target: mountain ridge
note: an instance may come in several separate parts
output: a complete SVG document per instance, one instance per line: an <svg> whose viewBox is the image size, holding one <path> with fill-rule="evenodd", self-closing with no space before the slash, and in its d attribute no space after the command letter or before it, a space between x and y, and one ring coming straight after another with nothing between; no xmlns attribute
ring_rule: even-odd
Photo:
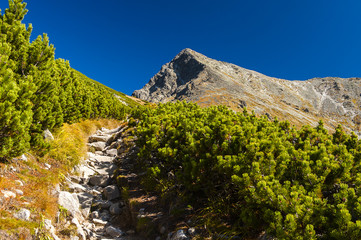
<svg viewBox="0 0 361 240"><path fill-rule="evenodd" d="M327 128L332 129L339 124L359 134L361 121L360 97L361 91L361 78L340 78L336 77L314 78L307 80L288 80L270 77L258 72L240 67L234 64L212 59L191 49L187 48L178 53L173 60L163 65L161 69L142 89L134 91L132 96L151 102L165 102L181 100L196 102L202 106L219 105L225 105L239 112L244 107L260 115L266 115L289 121L298 126L306 124L316 125L319 120L324 120Z"/></svg>

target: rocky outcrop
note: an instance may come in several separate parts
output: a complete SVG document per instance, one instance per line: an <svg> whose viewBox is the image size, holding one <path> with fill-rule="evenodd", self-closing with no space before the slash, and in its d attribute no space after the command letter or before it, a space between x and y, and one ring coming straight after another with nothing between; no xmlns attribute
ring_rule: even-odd
<svg viewBox="0 0 361 240"><path fill-rule="evenodd" d="M316 78L304 81L291 81L269 77L254 71L248 70L232 64L211 59L190 49L186 49L181 52L170 62L162 66L161 70L141 89L134 91L133 96L155 103L182 100L197 102L202 106L217 105L226 105L235 110L240 110L245 107L259 115L266 115L284 120L288 120L295 125L307 124L316 125L319 120L324 119L327 127L331 128L340 123L344 126L356 132L361 131L361 78L351 78L345 79L333 77L321 78Z"/></svg>

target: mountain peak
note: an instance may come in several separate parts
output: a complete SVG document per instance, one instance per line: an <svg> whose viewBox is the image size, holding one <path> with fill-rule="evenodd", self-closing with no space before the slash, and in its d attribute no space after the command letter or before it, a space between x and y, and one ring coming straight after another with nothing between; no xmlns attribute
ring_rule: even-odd
<svg viewBox="0 0 361 240"><path fill-rule="evenodd" d="M196 102L202 106L219 105L226 105L237 111L241 111L244 106L258 114L265 114L269 116L276 116L282 120L289 120L292 124L299 125L309 124L316 125L320 119L328 119L327 123L330 128L337 126L340 121L346 126L355 131L361 131L361 125L361 81L355 78L344 79L340 78L316 78L305 81L291 81L269 77L254 71L248 70L230 63L218 61L207 57L187 47L179 53L174 59L162 66L161 70L141 89L134 91L133 96L152 102L164 102L180 100L184 100Z"/></svg>

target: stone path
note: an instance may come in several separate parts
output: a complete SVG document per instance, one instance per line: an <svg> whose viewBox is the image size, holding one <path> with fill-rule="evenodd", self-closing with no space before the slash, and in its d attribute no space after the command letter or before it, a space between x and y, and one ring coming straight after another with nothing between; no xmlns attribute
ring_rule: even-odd
<svg viewBox="0 0 361 240"><path fill-rule="evenodd" d="M66 183L63 190L59 192L59 204L71 214L71 224L76 227L77 236L72 236L72 240L79 239L108 239L129 240L142 239L134 235L135 231L132 229L124 230L119 228L120 224L117 221L117 217L122 214L125 204L121 197L121 193L116 184L114 177L114 171L118 168L114 162L123 140L119 137L124 129L120 128L112 130L102 129L89 138L89 149L94 151L88 153L88 157L82 165L78 166L77 173L80 175L74 175L69 177L65 177Z"/></svg>

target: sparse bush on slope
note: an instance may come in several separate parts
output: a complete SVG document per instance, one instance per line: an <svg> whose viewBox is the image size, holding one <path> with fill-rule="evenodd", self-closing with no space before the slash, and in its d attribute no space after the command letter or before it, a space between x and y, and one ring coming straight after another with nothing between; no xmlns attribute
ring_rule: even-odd
<svg viewBox="0 0 361 240"><path fill-rule="evenodd" d="M146 182L150 190L157 191L165 196L176 193L188 203L209 213L213 221L229 227L227 231L243 236L258 234L263 231L280 239L361 239L361 176L360 167L361 145L356 135L345 134L339 126L332 136L324 129L322 121L316 129L305 125L300 129L292 128L288 122L270 121L265 117L257 117L246 112L236 113L224 107L199 108L196 104L181 102L173 104L160 104L157 108L136 112L139 122L136 127L137 143L140 148L139 161L147 169Z"/></svg>

